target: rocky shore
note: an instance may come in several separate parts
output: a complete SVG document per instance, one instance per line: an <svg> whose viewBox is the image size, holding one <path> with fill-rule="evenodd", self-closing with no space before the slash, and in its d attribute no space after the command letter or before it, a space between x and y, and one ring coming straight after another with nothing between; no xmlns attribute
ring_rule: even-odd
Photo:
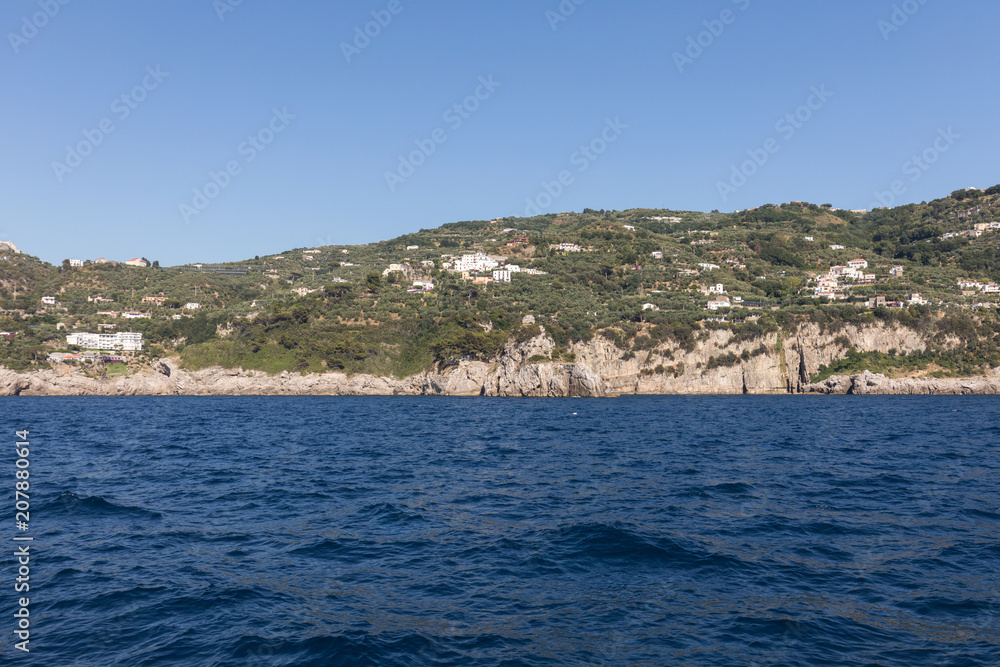
<svg viewBox="0 0 1000 667"><path fill-rule="evenodd" d="M889 395L943 395L996 394L1000 393L1000 377L983 377L942 379L932 378L911 378L891 379L883 375L866 371L860 374L833 376L822 382L803 386L803 393L826 394Z"/></svg>
<svg viewBox="0 0 1000 667"><path fill-rule="evenodd" d="M115 395L422 395L536 397L595 397L633 395L832 394L926 395L933 394L1000 394L1000 374L974 378L951 379L919 378L892 379L868 372L847 376L834 376L820 383L810 383L808 377L845 354L845 342L856 349L905 352L924 348L920 334L909 329L870 327L838 331L837 337L807 326L785 340L777 334L747 341L736 340L728 330L705 331L694 350L685 350L669 343L641 353L625 353L603 337L571 346L574 362L536 362L539 357L550 357L556 345L545 333L523 343L510 343L497 358L488 362L465 360L451 366L401 379L334 372L319 374L282 373L278 376L250 370L213 368L197 371L183 370L177 358L163 358L151 366L114 379L94 379L67 365L23 374L0 367L0 396Z"/></svg>

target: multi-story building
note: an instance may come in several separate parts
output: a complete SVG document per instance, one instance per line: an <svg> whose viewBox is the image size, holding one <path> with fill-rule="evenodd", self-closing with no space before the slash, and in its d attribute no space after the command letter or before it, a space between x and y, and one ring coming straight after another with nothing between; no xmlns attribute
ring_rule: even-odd
<svg viewBox="0 0 1000 667"><path fill-rule="evenodd" d="M96 333L74 333L67 336L67 344L80 346L87 349L133 351L141 351L143 347L143 334L134 332L119 332L114 334Z"/></svg>
<svg viewBox="0 0 1000 667"><path fill-rule="evenodd" d="M400 273L404 275L409 274L409 267L405 264L391 263L388 268L383 271L382 275L385 277L392 273Z"/></svg>
<svg viewBox="0 0 1000 667"><path fill-rule="evenodd" d="M455 259L452 263L452 270L458 272L480 272L491 271L499 265L498 261L493 259L482 253L474 253L476 254L463 255Z"/></svg>

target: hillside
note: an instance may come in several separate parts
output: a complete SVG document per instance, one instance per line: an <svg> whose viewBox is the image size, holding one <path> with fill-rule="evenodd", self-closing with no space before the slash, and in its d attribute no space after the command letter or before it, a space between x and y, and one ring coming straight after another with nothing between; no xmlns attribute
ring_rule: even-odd
<svg viewBox="0 0 1000 667"><path fill-rule="evenodd" d="M798 201L729 214L662 210L600 211L453 223L369 245L301 248L230 264L145 268L113 263L52 266L27 255L5 254L0 270L0 365L23 372L54 368L98 378L150 369L160 358L175 356L188 372L217 366L277 374L288 370L306 375L333 371L401 379L473 363L497 363L506 349L542 337L552 344L521 364L573 364L582 346L608 343L623 364L639 359L636 373L647 376L698 377L717 369L746 367L757 357L781 357L781 345L809 327L835 340L839 331L878 328L915 332L921 343L906 349L867 347L861 334L839 341L807 380L868 369L895 375L972 376L1000 366L997 344L1000 322L995 314L1000 292L1000 218L1000 185L986 190L965 190L931 202L858 214ZM65 335L72 332L132 331L144 334L146 350L123 355L125 365L92 360L49 361L51 352L72 352ZM685 367L660 353L697 354L719 331L731 345ZM129 311L149 317L123 319Z"/></svg>

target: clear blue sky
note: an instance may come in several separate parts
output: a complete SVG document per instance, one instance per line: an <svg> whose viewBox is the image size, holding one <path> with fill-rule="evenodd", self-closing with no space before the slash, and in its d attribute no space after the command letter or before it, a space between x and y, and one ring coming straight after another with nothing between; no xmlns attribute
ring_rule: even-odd
<svg viewBox="0 0 1000 667"><path fill-rule="evenodd" d="M348 2L185 0L157 3L128 0L8 0L0 6L0 75L5 99L0 112L0 237L45 260L148 257L165 264L235 260L302 246L371 242L452 221L525 214L530 198L545 212L646 207L726 211L793 200L867 209L898 180L896 202L929 200L963 187L1000 183L996 28L1000 23L1000 4L990 0L847 0L819 3L796 0L720 0L689 2L570 0L558 1L360 0ZM367 26L376 36L344 53L374 16L389 24ZM418 150L417 141L434 152L400 168L400 158ZM745 165L746 181L732 173L755 154L764 165ZM692 39L706 45L679 64ZM926 152L933 164L909 162ZM81 144L86 156L66 155Z"/></svg>

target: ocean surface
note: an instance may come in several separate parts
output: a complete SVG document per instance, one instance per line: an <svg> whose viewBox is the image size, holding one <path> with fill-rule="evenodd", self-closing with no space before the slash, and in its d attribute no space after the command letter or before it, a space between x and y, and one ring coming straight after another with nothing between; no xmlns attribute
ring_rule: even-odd
<svg viewBox="0 0 1000 667"><path fill-rule="evenodd" d="M6 503L0 523L0 665L422 666L429 665L1000 665L1000 399L992 397L844 397L651 397L537 400L378 397L253 398L139 397L9 398L0 400L0 421L7 443L0 485ZM14 535L30 535L30 654L15 650ZM30 530L14 529L14 431L30 429Z"/></svg>

